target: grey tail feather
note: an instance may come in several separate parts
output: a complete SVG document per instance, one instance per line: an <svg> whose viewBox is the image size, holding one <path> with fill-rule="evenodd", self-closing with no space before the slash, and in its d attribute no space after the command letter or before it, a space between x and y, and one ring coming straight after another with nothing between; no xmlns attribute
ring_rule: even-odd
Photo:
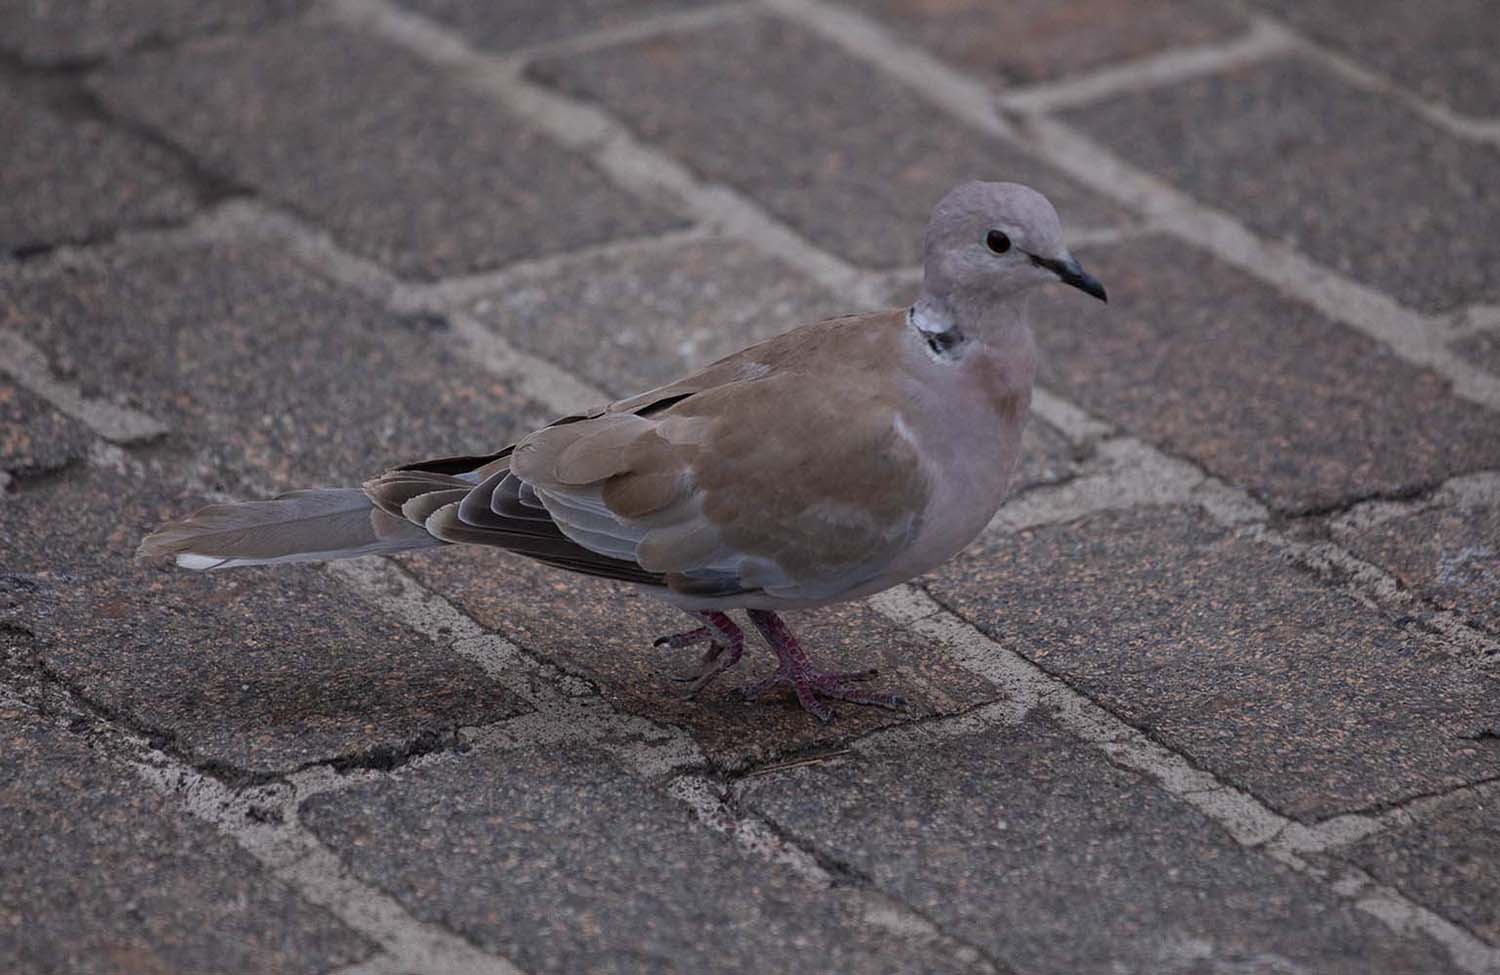
<svg viewBox="0 0 1500 975"><path fill-rule="evenodd" d="M136 556L148 559L174 558L179 567L201 570L308 561L325 561L429 547L445 544L417 525L378 509L360 487L294 491L269 500L209 505L187 517L164 526L143 539Z"/></svg>

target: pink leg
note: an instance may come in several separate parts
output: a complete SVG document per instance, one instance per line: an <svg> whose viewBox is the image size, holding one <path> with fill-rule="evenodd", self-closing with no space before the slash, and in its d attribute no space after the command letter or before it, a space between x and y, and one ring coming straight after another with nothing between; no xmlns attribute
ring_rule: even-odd
<svg viewBox="0 0 1500 975"><path fill-rule="evenodd" d="M680 649L707 641L711 644L704 654L696 671L673 679L686 683L683 696L692 698L721 674L735 665L742 658L744 639L742 630L723 612L703 612L699 614L707 625L683 633L659 638L652 645Z"/></svg>
<svg viewBox="0 0 1500 975"><path fill-rule="evenodd" d="M816 670L784 623L774 612L750 609L747 614L778 658L778 668L774 675L741 691L747 699L758 699L782 684L790 686L803 708L825 723L833 719L834 711L820 697L904 711L909 709L909 703L901 696L863 691L846 685L872 679L878 673L874 669L852 672L829 672Z"/></svg>

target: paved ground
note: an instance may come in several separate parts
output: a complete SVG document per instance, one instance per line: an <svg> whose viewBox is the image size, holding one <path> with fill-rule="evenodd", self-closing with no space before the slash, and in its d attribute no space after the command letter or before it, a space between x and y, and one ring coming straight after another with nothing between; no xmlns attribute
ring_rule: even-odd
<svg viewBox="0 0 1500 975"><path fill-rule="evenodd" d="M71 4L0 0L0 971L19 972L677 972L1354 973L1500 972L1500 62L1500 21L1487 3L1162 0L743 0L164 0ZM141 533L209 497L347 481L415 455L486 451L562 411L634 390L804 319L907 299L926 209L957 178L1029 180L1049 193L1113 304L1060 294L1038 303L1046 367L1020 492L968 553L917 584L800 621L825 658L879 667L918 704L913 718L857 710L822 728L788 702L746 706L723 688L684 704L667 691L677 661L648 646L679 619L636 593L484 551L197 577L131 563Z"/></svg>

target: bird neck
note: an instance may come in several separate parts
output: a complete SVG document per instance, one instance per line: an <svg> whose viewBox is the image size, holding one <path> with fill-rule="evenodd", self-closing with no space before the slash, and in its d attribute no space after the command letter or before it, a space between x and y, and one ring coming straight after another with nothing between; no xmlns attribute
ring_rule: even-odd
<svg viewBox="0 0 1500 975"><path fill-rule="evenodd" d="M996 352L1020 345L1029 347L1032 341L1026 313L1027 295L1016 295L1005 301L959 302L939 300L924 289L908 312L908 324L919 333L933 358L957 360L962 357L973 343L979 343Z"/></svg>

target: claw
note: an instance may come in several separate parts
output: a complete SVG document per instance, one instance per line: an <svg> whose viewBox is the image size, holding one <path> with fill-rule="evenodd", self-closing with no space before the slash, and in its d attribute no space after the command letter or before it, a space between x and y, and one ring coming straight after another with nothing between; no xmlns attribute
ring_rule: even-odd
<svg viewBox="0 0 1500 975"><path fill-rule="evenodd" d="M823 723L831 722L836 713L822 698L826 698L910 713L911 706L903 697L848 687L851 683L867 681L877 676L878 671L874 668L849 672L828 672L816 670L780 618L771 612L751 610L748 616L777 655L779 666L773 675L755 684L741 689L742 698L755 701L784 685L792 689L802 707Z"/></svg>

